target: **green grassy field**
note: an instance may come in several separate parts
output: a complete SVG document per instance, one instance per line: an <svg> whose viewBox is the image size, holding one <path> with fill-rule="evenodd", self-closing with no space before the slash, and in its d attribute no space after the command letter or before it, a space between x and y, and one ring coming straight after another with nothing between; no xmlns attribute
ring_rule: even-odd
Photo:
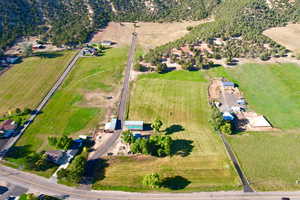
<svg viewBox="0 0 300 200"><path fill-rule="evenodd" d="M65 52L44 53L39 55L24 59L22 63L14 65L14 66L2 75L0 77L0 85L1 83L0 92L0 114L6 113L10 110L13 110L17 108L23 108L27 107L33 110L50 89L54 84L58 77L64 70L69 62L73 57L77 51L63 51Z"/></svg>
<svg viewBox="0 0 300 200"><path fill-rule="evenodd" d="M203 77L201 72L176 71L165 74L151 74L141 76L134 84L129 107L129 119L134 120L144 120L147 124L158 117L165 123L163 129L170 134L175 141L172 149L174 157L158 158L148 156L126 157L120 157L105 161L109 167L104 168L103 180L99 180L94 186L95 189L117 189L133 191L150 191L142 186L142 179L144 175L154 172L160 173L164 178L168 178L167 188L160 190L167 191L181 189L185 191L213 190L232 189L237 188L239 183L234 170L227 157L223 146L220 140L216 134L212 132L208 123L209 115L209 108L207 100L207 89L208 83Z"/></svg>
<svg viewBox="0 0 300 200"><path fill-rule="evenodd" d="M232 69L216 68L208 72L211 77L218 76L222 76L237 83L248 101L250 109L266 116L275 127L282 129L282 131L274 132L257 132L259 133L250 132L227 137L232 146L250 182L255 189L260 191L275 190L299 190L300 186L294 183L300 178L298 175L300 159L297 155L300 151L299 143L300 141L300 125L299 121L300 111L300 67L294 64L275 64L269 65L251 64L247 64L236 67Z"/></svg>
<svg viewBox="0 0 300 200"><path fill-rule="evenodd" d="M245 96L249 104L250 108L261 114L265 115L268 119L275 127L283 129L291 129L300 128L299 118L300 114L300 67L294 64L274 64L270 65L248 64L237 67L229 72L229 73L238 83L241 90Z"/></svg>
<svg viewBox="0 0 300 200"><path fill-rule="evenodd" d="M228 138L239 159L242 166L252 186L259 191L265 191L280 190L284 191L291 190L300 190L300 184L295 184L296 180L300 180L299 172L300 170L300 159L298 155L300 152L300 131L296 131L294 132L261 133L249 133L242 135L233 136Z"/></svg>
<svg viewBox="0 0 300 200"><path fill-rule="evenodd" d="M99 57L81 58L79 59L74 68L62 86L49 101L49 102L35 121L23 135L14 148L26 148L27 152L36 151L47 150L52 148L48 145L48 136L60 136L64 134L74 136L81 134L87 134L90 130L95 128L97 124L102 121L105 110L104 106L106 102L103 103L105 95L112 92L118 86L123 76L122 75L127 58L127 48L114 48L107 51L104 56ZM16 158L7 157L7 160L19 163L22 163L22 158ZM89 100L88 95L92 96L97 99L90 98Z"/></svg>

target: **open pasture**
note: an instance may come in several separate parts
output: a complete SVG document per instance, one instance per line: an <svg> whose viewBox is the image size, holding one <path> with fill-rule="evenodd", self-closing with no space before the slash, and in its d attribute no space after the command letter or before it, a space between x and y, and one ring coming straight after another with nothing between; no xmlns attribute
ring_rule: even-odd
<svg viewBox="0 0 300 200"><path fill-rule="evenodd" d="M171 157L159 158L148 156L118 157L112 158L101 162L104 163L100 180L94 184L94 189L118 189L134 191L146 191L147 189L142 184L142 180L144 175L154 172L160 173L164 179L165 188L160 190L167 191L177 190L179 189L188 191L211 190L219 190L236 189L239 184L239 180L226 154L220 139L216 134L212 132L208 121L210 113L207 98L207 87L208 83L203 77L202 72L176 71L164 74L151 74L142 76L134 83L131 96L128 115L130 120L143 120L147 123L151 123L155 118L160 118L164 124L162 128L163 132L170 135L175 141L172 148L173 156Z"/></svg>

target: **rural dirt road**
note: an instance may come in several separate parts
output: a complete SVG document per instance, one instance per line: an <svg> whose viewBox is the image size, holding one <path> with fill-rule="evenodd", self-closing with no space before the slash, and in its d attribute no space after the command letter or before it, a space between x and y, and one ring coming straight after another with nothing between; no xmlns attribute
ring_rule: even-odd
<svg viewBox="0 0 300 200"><path fill-rule="evenodd" d="M24 187L28 189L28 192L48 194L49 195L53 195L59 197L64 197L64 199L77 200L281 200L282 197L288 197L292 200L300 200L300 191L294 192L261 192L245 193L240 191L218 192L205 192L183 193L134 193L115 191L103 191L83 190L69 187L62 185L57 184L52 182L48 179L35 175L4 166L0 165L0 179L14 185Z"/></svg>
<svg viewBox="0 0 300 200"><path fill-rule="evenodd" d="M16 136L10 138L0 149L0 160L2 160L5 155L11 147L15 144L25 131L30 125L38 115L53 95L61 85L69 73L73 68L78 59L82 54L82 50L81 49L71 61L68 65L64 72L61 74L59 78L51 89L47 94L42 100L34 112L30 117L28 121Z"/></svg>
<svg viewBox="0 0 300 200"><path fill-rule="evenodd" d="M129 92L129 87L130 75L131 69L133 65L136 46L137 38L137 34L133 33L132 36L132 40L130 49L128 54L128 58L127 65L125 70L125 74L121 95L120 101L118 109L118 128L119 130L114 133L112 133L110 137L107 139L106 143L99 148L95 150L92 155L89 159L90 161L98 159L101 156L108 152L111 147L112 147L119 137L122 129L126 114L126 106L128 98Z"/></svg>

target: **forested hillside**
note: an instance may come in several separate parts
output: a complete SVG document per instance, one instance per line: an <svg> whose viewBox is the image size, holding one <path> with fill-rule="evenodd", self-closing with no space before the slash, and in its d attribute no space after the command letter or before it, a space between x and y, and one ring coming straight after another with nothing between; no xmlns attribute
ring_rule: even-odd
<svg viewBox="0 0 300 200"><path fill-rule="evenodd" d="M184 43L192 43L199 39L208 40L211 38L220 37L224 39L241 36L249 43L236 44L242 41L234 41L230 43L230 54L260 54L264 51L261 46L265 43L272 43L270 40L261 34L263 30L272 27L284 25L288 22L293 21L299 21L300 11L300 0L288 1L290 0L228 0L224 1L218 0L112 0L0 0L0 48L3 48L12 43L17 37L29 35L41 35L42 40L53 42L57 46L65 45L72 46L85 42L89 37L90 33L100 27L104 26L110 21L158 21L199 20L214 14L215 22L201 25L195 28L186 37L181 40L174 42L152 52L153 55ZM241 46L244 48L238 50L235 46Z"/></svg>
<svg viewBox="0 0 300 200"><path fill-rule="evenodd" d="M186 44L193 45L200 41L204 41L210 44L213 51L212 57L216 56L228 58L237 57L250 57L254 58L259 57L267 57L273 54L277 54L281 51L285 51L284 47L281 46L262 34L263 31L269 28L274 27L283 26L290 22L300 22L300 0L291 1L289 0L242 0L226 0L217 7L213 12L215 21L210 23L202 24L196 27L187 35L183 38L179 40L157 48L151 51L146 57L147 61L159 59L163 53L170 52L171 49L175 47L177 48ZM226 43L223 45L215 45L213 41L216 38L220 38ZM271 48L266 48L266 45L270 46Z"/></svg>
<svg viewBox="0 0 300 200"><path fill-rule="evenodd" d="M179 1L175 0L0 0L0 49L12 43L17 37L42 33L42 39L50 41L59 46L64 45L73 46L85 42L88 38L90 33L97 28L104 26L110 21L170 21L186 19L197 20L207 17L220 0L183 0Z"/></svg>

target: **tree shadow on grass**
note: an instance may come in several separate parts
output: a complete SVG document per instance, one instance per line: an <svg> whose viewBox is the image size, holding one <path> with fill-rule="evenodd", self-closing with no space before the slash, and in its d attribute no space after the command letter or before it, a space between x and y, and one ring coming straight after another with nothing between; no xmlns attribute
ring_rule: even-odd
<svg viewBox="0 0 300 200"><path fill-rule="evenodd" d="M187 179L181 176L177 176L173 177L170 177L163 179L161 186L172 190L178 190L186 188L186 187L192 182Z"/></svg>
<svg viewBox="0 0 300 200"><path fill-rule="evenodd" d="M51 58L55 58L63 56L62 54L58 53L48 53L43 52L39 53L35 53L34 55L41 58L46 58L50 59Z"/></svg>
<svg viewBox="0 0 300 200"><path fill-rule="evenodd" d="M165 129L166 135L168 135L178 132L184 131L186 129L182 128L184 127L178 124L174 124L169 127Z"/></svg>
<svg viewBox="0 0 300 200"><path fill-rule="evenodd" d="M108 161L107 159L103 159L99 158L100 159L90 160L88 161L86 167L86 171L85 176L91 181L87 184L92 184L96 183L96 182L104 179L105 177L105 169L109 166Z"/></svg>
<svg viewBox="0 0 300 200"><path fill-rule="evenodd" d="M179 140L174 140L172 144L171 151L172 151L172 155L180 155L181 157L185 157L189 155L192 151L194 147L192 144L194 142L190 140L181 139L177 139Z"/></svg>
<svg viewBox="0 0 300 200"><path fill-rule="evenodd" d="M7 153L5 157L10 158L16 159L23 158L27 156L31 153L33 152L30 149L31 145L25 145L23 146L13 146Z"/></svg>

